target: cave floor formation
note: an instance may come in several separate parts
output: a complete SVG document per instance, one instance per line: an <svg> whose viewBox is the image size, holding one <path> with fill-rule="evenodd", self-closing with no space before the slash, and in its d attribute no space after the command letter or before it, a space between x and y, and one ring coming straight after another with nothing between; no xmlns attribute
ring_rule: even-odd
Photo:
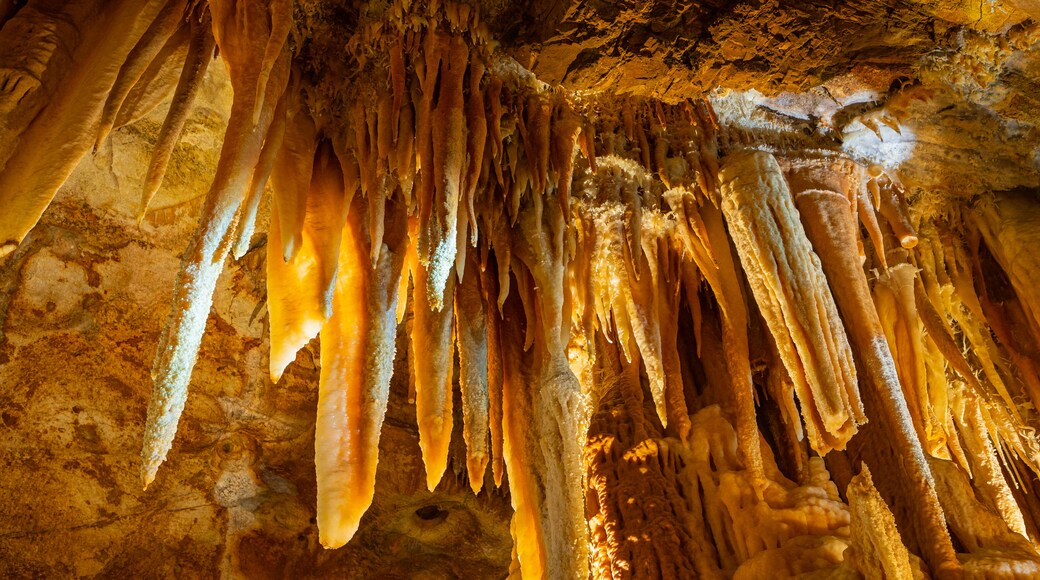
<svg viewBox="0 0 1040 580"><path fill-rule="evenodd" d="M495 578L1040 578L1040 138L1040 4L1033 0L800 3L770 1L530 2L408 0L33 0L0 2L0 431L0 577Z"/></svg>

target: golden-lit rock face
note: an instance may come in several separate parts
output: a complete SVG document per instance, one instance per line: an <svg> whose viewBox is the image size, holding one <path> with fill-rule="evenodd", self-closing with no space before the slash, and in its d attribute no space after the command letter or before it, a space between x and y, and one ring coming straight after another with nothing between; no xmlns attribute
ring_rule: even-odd
<svg viewBox="0 0 1040 580"><path fill-rule="evenodd" d="M1034 577L1040 574L1040 439L1040 285L1037 139L1040 5L1032 1L807 3L751 2L329 2L310 0L0 2L0 503L0 576L26 576L691 578Z"/></svg>

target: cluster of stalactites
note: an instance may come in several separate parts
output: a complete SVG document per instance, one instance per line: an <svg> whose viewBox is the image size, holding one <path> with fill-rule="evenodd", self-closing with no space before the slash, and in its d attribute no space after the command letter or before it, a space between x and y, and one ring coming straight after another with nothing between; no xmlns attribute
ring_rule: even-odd
<svg viewBox="0 0 1040 580"><path fill-rule="evenodd" d="M1024 250L1034 243L1040 205L1022 196L1003 195L937 220L913 222L896 175L835 157L774 159L768 152L730 151L722 160L718 187L729 238L712 251L713 264L733 250L740 259L737 284L753 297L770 338L751 345L751 359L768 361L758 392L776 402L756 409L772 447L760 447L756 456L737 436L741 409L733 365L721 374L712 358L725 354L726 298L708 266L695 270L715 292L707 310L670 266L662 247L684 247L683 260L696 261L698 244L686 240L709 240L711 205L702 193L668 190L633 159L601 158L599 171L587 179L574 214L580 252L589 263L572 291L571 303L580 306L589 279L593 324L583 331L576 316L571 332L587 345L596 335L615 340L615 354L591 351L584 364L614 356L637 370L596 369L577 376L591 378L594 413L585 457L594 569L606 576L644 570L747 577L845 567L868 577L963 571L1030 577L1040 570L1035 543L1036 405L1036 326L1026 313L1036 299L1035 273ZM642 288L677 279L670 287L683 296L680 338L695 339L698 363L683 352L680 389L691 413L719 401L736 422L707 430L711 448L721 444L736 459L703 461L724 490L747 488L730 499L712 486L677 493L668 486L691 484L680 474L698 437L697 427L667 434L651 425L634 434L626 420L648 424L641 397L640 381L655 400L653 352L663 343L645 340L647 312L657 312L654 331L673 325L659 298ZM833 527L818 504L811 510L770 499L771 487L786 480L777 475L773 452L801 484L832 479L800 442L807 431L809 444L838 469L833 480L847 490L848 509L836 495ZM683 552L657 557L657 568L649 568L636 539L662 504L676 513L661 529L665 543L678 542ZM768 536L776 505L797 511L801 528L783 523L784 535ZM639 239L644 252L632 251L630 208L643 208ZM625 502L640 479L663 496ZM851 373L848 380L812 380L817 373ZM881 493L871 484L866 465L882 480ZM661 213L645 209L663 199L669 200Z"/></svg>
<svg viewBox="0 0 1040 580"><path fill-rule="evenodd" d="M975 566L1010 542L1018 571L1032 569L1038 517L1031 482L1040 465L1035 409L1040 400L1040 303L1034 254L1040 211L1032 201L1005 195L935 221L913 224L896 173L834 157L789 160L749 147L719 153L717 122L706 100L673 104L601 96L578 98L546 85L498 51L471 5L401 1L365 18L347 48L363 73L334 112L291 66L291 1L113 2L89 16L129 29L127 38L87 30L73 51L84 73L72 75L59 54L46 59L37 84L7 83L1 96L0 189L0 253L14 249L80 156L173 92L174 98L143 187L145 208L157 188L216 45L229 73L235 97L221 155L196 234L186 250L171 313L157 349L142 466L146 486L171 447L218 277L228 252L239 258L250 250L261 199L272 191L267 243L270 375L276 382L304 345L320 334L321 363L315 448L320 538L325 547L350 541L373 498L380 431L388 400L398 326L410 308L414 371L409 378L429 488L436 487L448 465L454 384L461 390L467 480L478 493L489 465L496 486L508 476L518 563L525 577L574 577L630 571L749 575L779 570L807 572L812 561L900 575L926 565L934 572L960 567L946 524ZM642 535L669 534L681 556L661 558L629 539L634 525ZM3 30L0 48L14 42L40 16L25 8ZM55 151L38 145L52 142L61 122L86 135ZM656 490L643 504L625 500L644 485ZM40 122L25 126L19 115L39 112Z"/></svg>

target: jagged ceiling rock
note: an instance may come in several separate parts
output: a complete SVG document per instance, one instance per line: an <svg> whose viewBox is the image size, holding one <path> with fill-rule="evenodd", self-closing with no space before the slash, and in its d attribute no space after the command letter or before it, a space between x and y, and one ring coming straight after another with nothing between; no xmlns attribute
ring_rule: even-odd
<svg viewBox="0 0 1040 580"><path fill-rule="evenodd" d="M914 196L968 198L985 191L1040 185L1036 147L1038 27L1029 17L1030 3L969 1L901 2L886 0L839 4L820 2L602 2L473 2L501 47L545 83L558 84L579 94L603 91L675 102L711 93L717 109L732 127L748 127L757 139L784 148L842 150L865 163L904 163L899 172ZM315 99L323 103L331 92L345 90L337 79L358 74L335 55L343 44L341 28L381 17L385 5L306 2L296 10L302 16L301 52L318 90Z"/></svg>

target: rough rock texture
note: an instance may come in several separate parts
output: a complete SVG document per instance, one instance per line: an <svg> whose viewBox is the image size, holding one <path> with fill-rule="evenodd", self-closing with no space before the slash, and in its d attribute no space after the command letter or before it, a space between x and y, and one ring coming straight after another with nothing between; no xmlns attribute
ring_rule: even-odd
<svg viewBox="0 0 1040 580"><path fill-rule="evenodd" d="M435 493L426 491L413 406L407 403L407 336L400 332L389 413L383 428L376 498L351 546L332 553L319 546L315 521L314 427L318 377L316 341L307 347L276 386L267 376L268 336L264 281L265 248L257 247L221 275L181 427L168 466L145 492L139 480L140 444L151 385L148 371L166 314L181 253L215 162L228 107L228 90L220 67L212 67L203 106L196 109L148 220L139 227L133 218L148 157L165 109L118 132L95 157L86 157L26 241L0 268L0 504L0 577L216 577L236 575L252 578L313 577L505 577L510 562L509 497L491 485L475 497L462 476L448 475ZM450 468L465 470L464 454Z"/></svg>

